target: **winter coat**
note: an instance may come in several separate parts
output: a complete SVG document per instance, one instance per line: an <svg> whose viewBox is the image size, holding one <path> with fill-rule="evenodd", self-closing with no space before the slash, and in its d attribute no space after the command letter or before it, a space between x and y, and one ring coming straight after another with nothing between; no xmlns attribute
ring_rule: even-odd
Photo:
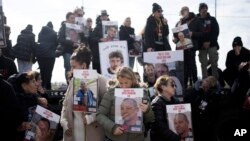
<svg viewBox="0 0 250 141"><path fill-rule="evenodd" d="M126 40L128 45L128 50L130 50L134 48L133 44L135 40L134 37L135 37L134 28L125 26L123 25L120 26L119 36L120 40Z"/></svg>
<svg viewBox="0 0 250 141"><path fill-rule="evenodd" d="M203 43L206 42L210 42L210 47L217 47L217 49L219 49L219 45L217 41L218 40L219 32L219 26L217 21L215 17L210 16L209 12L208 14L207 12L207 16L204 18L201 17L199 13L197 16L201 21L202 27L203 25L202 31L204 34L203 39L202 37L199 41L199 49L202 49Z"/></svg>
<svg viewBox="0 0 250 141"><path fill-rule="evenodd" d="M102 24L100 23L98 24L97 24L90 36L90 47L93 57L92 61L95 62L100 62L99 51L99 46L98 42L99 43L101 38L103 38L102 28Z"/></svg>
<svg viewBox="0 0 250 141"><path fill-rule="evenodd" d="M155 117L155 121L152 123L150 135L151 141L180 141L180 137L175 133L171 130L169 128L168 119L166 111L166 105L177 104L179 103L177 99L171 98L171 101L168 100L162 96L158 96L152 101L151 105L154 112Z"/></svg>
<svg viewBox="0 0 250 141"><path fill-rule="evenodd" d="M146 51L149 48L153 48L153 50L158 51L162 51L171 50L171 48L168 41L169 29L168 25L166 23L165 25L162 17L161 20L162 25L161 29L163 45L161 48L157 48L157 46L155 42L158 41L158 32L157 23L155 17L151 15L147 20L147 23L145 29L145 41Z"/></svg>
<svg viewBox="0 0 250 141"><path fill-rule="evenodd" d="M2 74L2 76L6 81L8 78L8 77L14 74L17 74L17 69L15 64L14 61L4 56L0 56L0 74Z"/></svg>
<svg viewBox="0 0 250 141"><path fill-rule="evenodd" d="M34 61L35 53L35 49L36 45L35 40L35 35L32 33L33 32L27 29L23 29L25 30L22 30L20 35L19 35L17 39L17 43L15 47L12 49L14 50L13 53L15 56L17 58L21 60L30 62Z"/></svg>
<svg viewBox="0 0 250 141"><path fill-rule="evenodd" d="M117 136L113 135L113 131L119 126L115 123L115 99L114 92L115 88L110 88L109 90L104 96L99 107L99 109L97 115L97 121L102 125L105 130L105 135L110 139L113 141L143 141L144 139L144 133L133 133L125 132L121 135ZM152 110L150 106L147 112L143 113L143 121L145 125L146 124L152 122L154 119L154 115ZM144 98L147 98L149 102L149 98L146 91L144 91ZM145 128L143 124L143 130L145 130Z"/></svg>
<svg viewBox="0 0 250 141"><path fill-rule="evenodd" d="M103 129L96 121L96 114L89 114L85 115L86 121L87 119L87 123L86 127L84 127L83 122L83 117L82 119L83 112L73 112L73 81L71 81L65 94L65 98L63 102L63 107L62 107L60 123L63 128L63 141L84 141L85 135L86 132L86 141L103 141L104 139L104 133ZM98 78L98 100L100 101L106 91L106 79L103 77L99 75ZM65 131L70 127L72 127L73 131L73 136L66 136Z"/></svg>
<svg viewBox="0 0 250 141"><path fill-rule="evenodd" d="M55 53L58 42L57 41L57 33L51 28L47 26L44 26L40 32L38 36L38 40L39 44L36 49L36 56L38 57L49 58L53 58L55 57Z"/></svg>

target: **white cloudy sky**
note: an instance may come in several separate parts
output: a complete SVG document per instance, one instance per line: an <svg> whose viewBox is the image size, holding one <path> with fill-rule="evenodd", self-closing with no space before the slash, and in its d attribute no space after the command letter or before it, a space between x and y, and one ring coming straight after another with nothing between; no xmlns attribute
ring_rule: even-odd
<svg viewBox="0 0 250 141"><path fill-rule="evenodd" d="M164 11L163 14L168 20L170 29L174 27L179 18L179 11L182 6L188 6L192 12L198 13L199 2L206 2L208 5L210 14L214 16L215 14L215 0L163 0L153 1L155 0L2 0L4 13L7 17L7 23L11 28L11 40L15 45L17 37L21 30L25 28L27 24L32 24L34 33L37 35L41 29L48 21L52 21L55 30L58 31L60 26L61 21L63 21L67 12L72 11L78 6L79 7L83 5L85 9L85 18L90 17L95 20L96 17L103 8L107 10L111 20L118 21L119 25L122 24L124 19L129 16L132 18L132 25L135 29L136 34L140 33L145 25L146 19L152 11L152 4L156 2L161 5ZM250 32L249 28L250 18L250 0L217 0L217 19L220 26L220 31L219 40L220 48L219 52L220 56L219 61L219 67L223 69L225 68L225 61L227 52L232 48L232 41L235 36L241 36L244 44L250 50ZM56 64L53 73L52 82L64 81L64 71L62 57L56 59ZM199 77L201 75L200 70L200 64L197 63ZM35 64L33 69L37 68L37 64ZM171 44L173 49L175 47Z"/></svg>

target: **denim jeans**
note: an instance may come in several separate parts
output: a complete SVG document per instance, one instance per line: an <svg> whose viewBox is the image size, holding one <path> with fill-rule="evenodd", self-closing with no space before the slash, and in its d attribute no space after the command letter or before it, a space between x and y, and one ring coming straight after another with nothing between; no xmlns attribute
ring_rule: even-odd
<svg viewBox="0 0 250 141"><path fill-rule="evenodd" d="M25 61L18 59L17 60L19 73L27 72L32 70L32 67L33 63L28 61Z"/></svg>
<svg viewBox="0 0 250 141"><path fill-rule="evenodd" d="M67 82L68 74L68 73L71 69L70 61L71 55L70 53L64 53L63 55L64 61L65 75L66 82Z"/></svg>

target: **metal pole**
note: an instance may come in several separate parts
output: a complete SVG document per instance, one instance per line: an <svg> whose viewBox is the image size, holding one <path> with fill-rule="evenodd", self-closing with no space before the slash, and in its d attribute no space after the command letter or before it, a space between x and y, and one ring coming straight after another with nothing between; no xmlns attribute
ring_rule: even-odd
<svg viewBox="0 0 250 141"><path fill-rule="evenodd" d="M217 18L217 0L215 0L215 18Z"/></svg>

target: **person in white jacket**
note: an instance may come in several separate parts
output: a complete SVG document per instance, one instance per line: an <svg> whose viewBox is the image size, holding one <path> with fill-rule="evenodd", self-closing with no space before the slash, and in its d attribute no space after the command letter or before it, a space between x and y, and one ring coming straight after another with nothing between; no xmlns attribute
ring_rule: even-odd
<svg viewBox="0 0 250 141"><path fill-rule="evenodd" d="M104 133L103 129L96 121L96 114L94 113L90 114L86 114L82 112L74 111L73 110L73 81L71 80L69 84L68 88L65 94L65 98L63 102L63 107L62 107L60 123L63 129L63 141L103 141L104 139ZM87 47L83 46L75 50L75 51L72 56L70 62L72 70L75 69L89 69L89 65L92 57L90 49ZM98 76L98 101L101 101L102 97L106 92L107 89L106 84L106 80L103 76L99 75Z"/></svg>

